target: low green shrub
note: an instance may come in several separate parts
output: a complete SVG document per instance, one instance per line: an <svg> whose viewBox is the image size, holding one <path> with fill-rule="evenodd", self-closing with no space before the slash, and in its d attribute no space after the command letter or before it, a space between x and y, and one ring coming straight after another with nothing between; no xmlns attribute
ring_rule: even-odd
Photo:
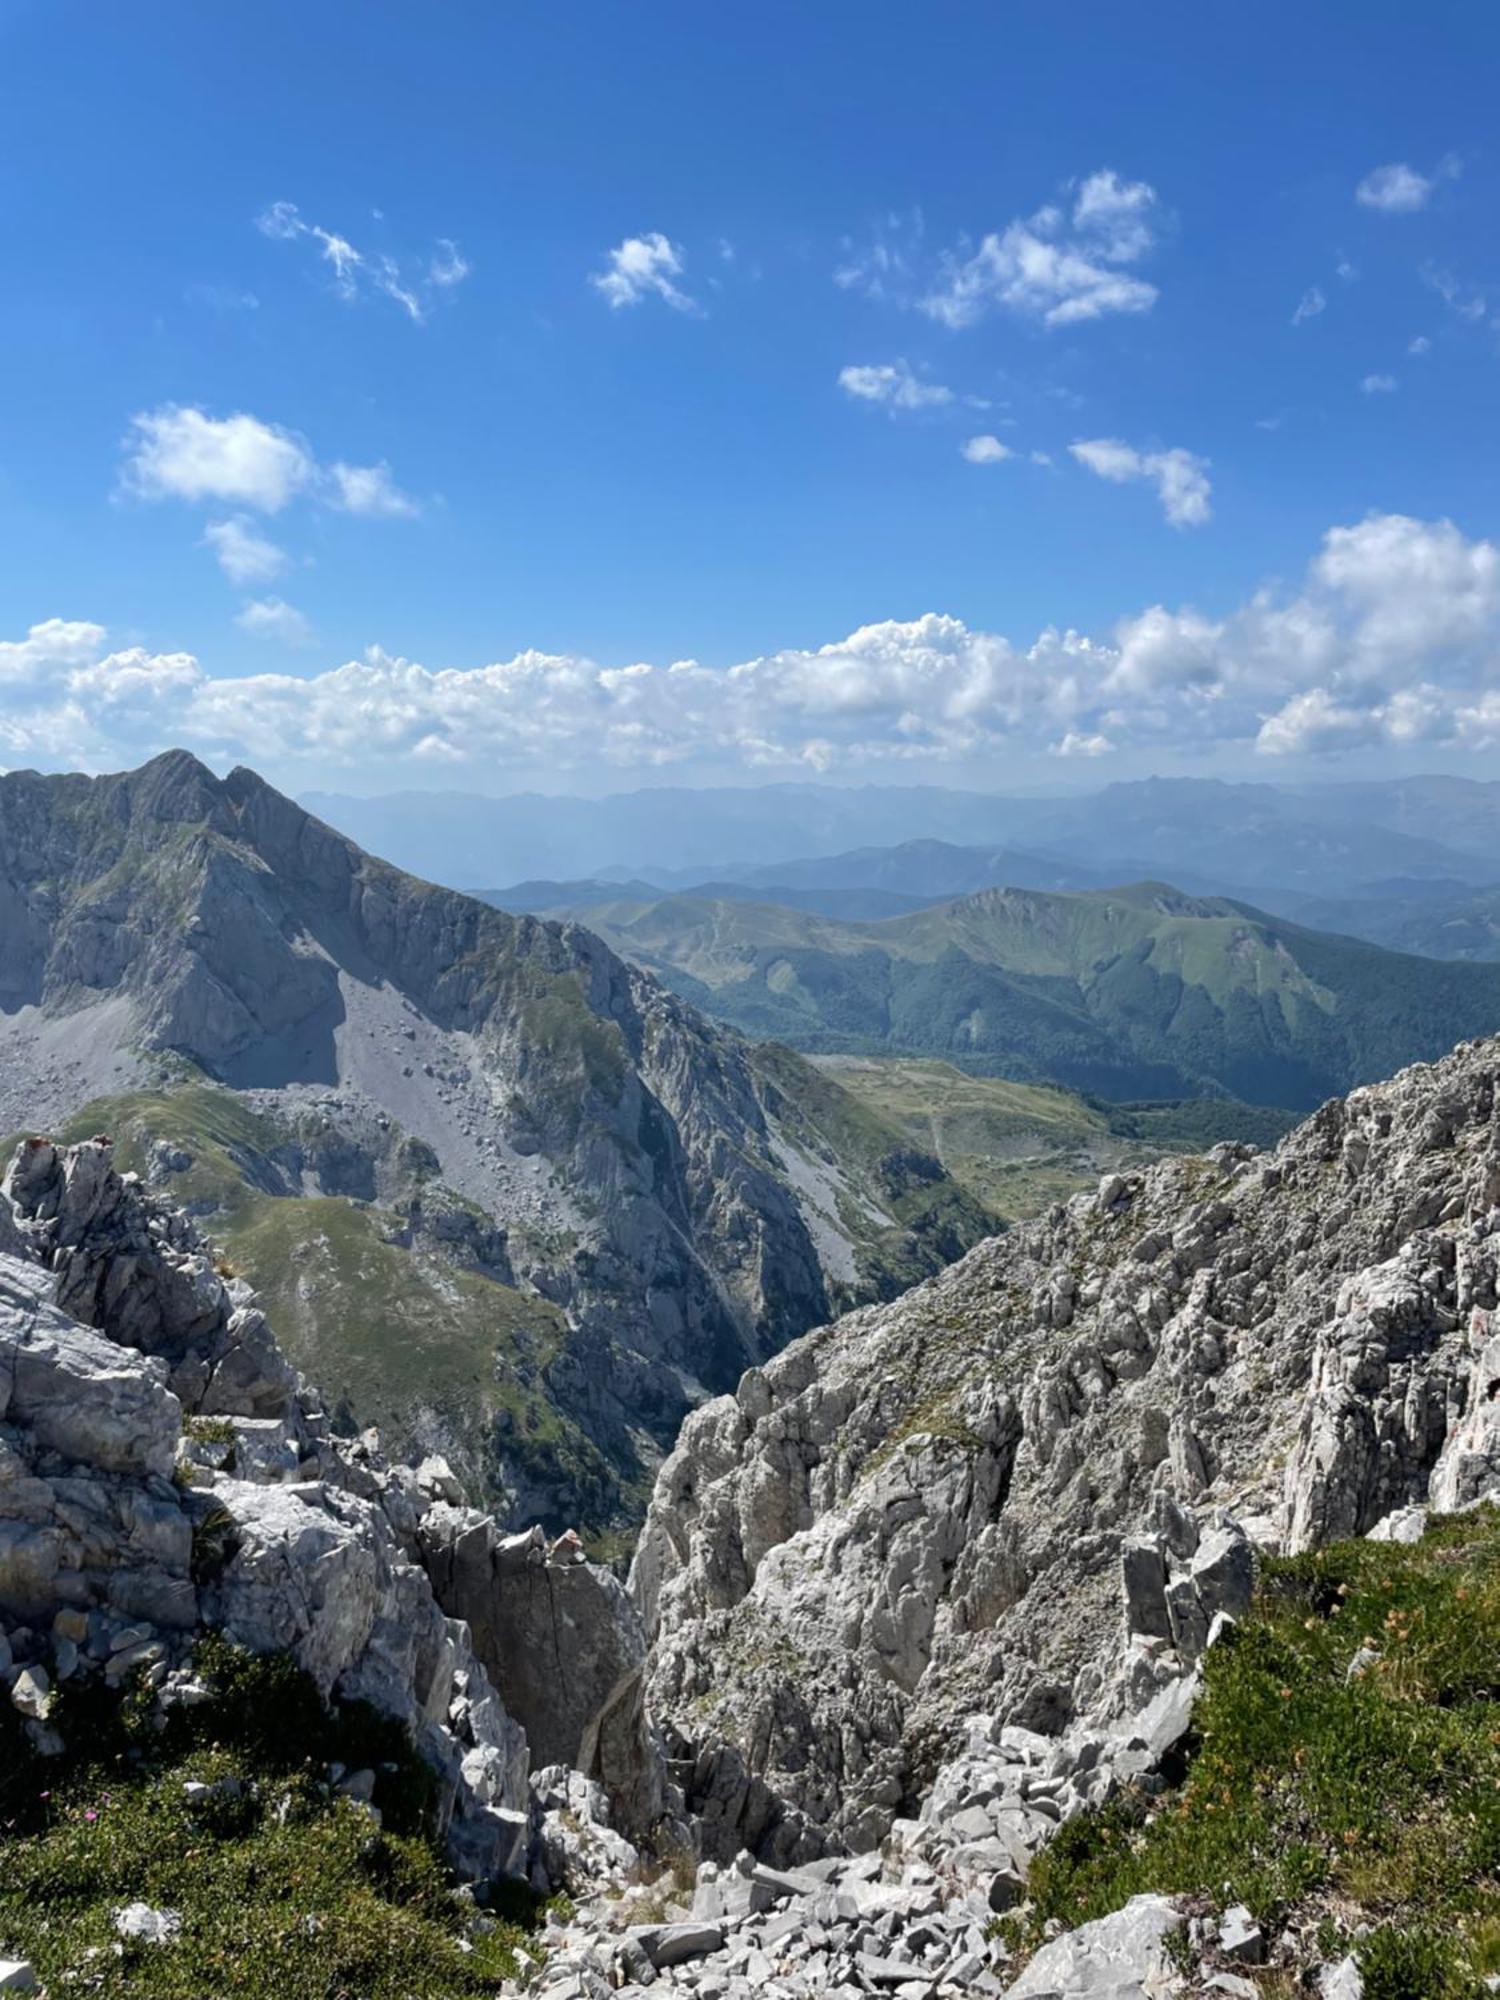
<svg viewBox="0 0 1500 2000"><path fill-rule="evenodd" d="M1500 1510L1485 1509L1431 1524L1423 1541L1410 1547L1360 1541L1265 1564L1255 1606L1208 1658L1183 1783L1155 1799L1132 1794L1068 1824L1032 1866L1030 1911L1016 1942L1033 1947L1050 1918L1069 1926L1103 1915L1142 1891L1193 1895L1220 1907L1242 1901L1269 1925L1293 1918L1352 1936L1356 1920L1374 1928L1355 1946L1369 2000L1467 2000L1500 1965ZM1362 1647L1375 1656L1366 1671L1349 1674Z"/></svg>
<svg viewBox="0 0 1500 2000"><path fill-rule="evenodd" d="M84 1990L100 1999L203 2000L207 1994L251 2000L457 2000L493 1993L517 1968L516 1950L530 1941L541 1914L538 1900L515 1888L484 1912L452 1880L434 1838L435 1781L399 1725L360 1704L325 1706L312 1682L284 1657L258 1658L210 1637L199 1644L195 1665L212 1699L173 1711L164 1731L154 1726L151 1701L142 1688L118 1696L93 1685L63 1686L53 1719L71 1750L62 1758L39 1758L9 1707L0 1713L0 1949L30 1959L53 1994ZM166 1945L119 1939L116 1912L133 1901L178 1913L181 1932ZM374 1769L380 1821L328 1785L327 1766ZM213 1788L206 1797L188 1798L193 1781Z"/></svg>

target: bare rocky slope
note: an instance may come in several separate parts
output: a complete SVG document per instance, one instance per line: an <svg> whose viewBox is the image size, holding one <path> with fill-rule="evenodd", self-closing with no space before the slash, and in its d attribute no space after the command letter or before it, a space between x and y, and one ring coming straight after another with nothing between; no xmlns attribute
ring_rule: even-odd
<svg viewBox="0 0 1500 2000"><path fill-rule="evenodd" d="M1120 1177L979 1249L890 1305L853 1313L803 1339L690 1419L658 1482L633 1569L633 1591L653 1636L649 1696L709 1850L794 1861L843 1845L867 1849L918 1806L975 1715L1048 1733L1125 1712L1153 1691L1149 1654L1122 1654L1122 1602L1135 1632L1194 1658L1237 1560L1232 1546L1302 1548L1365 1532L1406 1505L1472 1502L1493 1475L1500 1443L1489 1393L1500 1224L1500 1042L1488 1040L1328 1104L1268 1155L1238 1145Z"/></svg>
<svg viewBox="0 0 1500 2000"><path fill-rule="evenodd" d="M1267 1155L1237 1144L1106 1180L887 1305L851 1313L797 1342L692 1416L659 1477L627 1592L568 1538L510 1534L470 1508L445 1464L388 1465L373 1437L343 1439L279 1350L250 1288L221 1272L190 1219L113 1163L110 1141L19 1146L0 1195L0 1677L34 1751L53 1755L52 1690L81 1679L167 1712L201 1698L198 1651L206 1632L293 1659L334 1698L360 1697L406 1724L437 1776L450 1855L465 1874L567 1884L578 1900L522 1984L558 2000L686 1989L708 2000L1103 1996L1257 1995L1253 1968L1329 2000L1400 1994L1477 1997L1497 1926L1493 1629L1500 1628L1500 1536L1426 1525L1500 1496L1500 1038L1330 1102ZM1190 1761L1257 1727L1284 1743L1287 1772L1326 1754L1330 1714L1342 1731L1325 1791L1378 1840L1402 1756L1419 1764L1416 1819L1457 1829L1440 1860L1489 1901L1452 1901L1454 1934L1363 1924L1361 1902L1307 1900L1313 1796L1273 1807L1263 1838L1300 1841L1291 1888L1252 1859L1245 1902L1141 1874L1193 1801L1170 1792ZM1295 1573L1278 1634L1254 1603L1272 1555L1334 1545L1343 1567ZM1404 1887L1363 1867L1367 1900L1407 1912L1448 1891L1442 1870ZM1427 1697L1402 1651L1423 1618L1451 1655ZM1057 1883L1106 1855L1117 1873L1069 1903ZM1364 1554L1418 1554L1427 1539L1431 1572L1370 1568ZM1249 1813L1277 1768L1250 1761L1239 1811ZM1291 1634L1323 1660L1312 1693ZM1330 1625L1363 1577L1357 1622Z"/></svg>
<svg viewBox="0 0 1500 2000"><path fill-rule="evenodd" d="M231 1255L275 1294L283 1336L355 1425L378 1412L395 1442L448 1445L469 1489L517 1515L619 1530L636 1518L650 1474L688 1407L846 1302L889 1294L977 1241L988 1219L930 1160L784 1051L758 1051L706 1022L579 927L514 918L377 862L243 769L221 779L179 751L129 774L97 779L13 773L0 778L0 1128L118 1134L123 1157L230 1239Z"/></svg>

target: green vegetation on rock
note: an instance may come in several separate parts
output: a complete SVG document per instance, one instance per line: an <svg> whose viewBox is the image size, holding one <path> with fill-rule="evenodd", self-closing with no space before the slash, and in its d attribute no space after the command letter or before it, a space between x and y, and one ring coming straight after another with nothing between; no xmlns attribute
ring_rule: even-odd
<svg viewBox="0 0 1500 2000"><path fill-rule="evenodd" d="M1500 1962L1500 1516L1489 1507L1434 1523L1414 1547L1357 1541L1265 1564L1252 1613L1208 1657L1182 1784L1154 1800L1133 1795L1068 1824L1031 1867L1027 1917L1009 1921L1022 1945L1036 1944L1050 1919L1068 1927L1108 1913L1143 1891L1191 1896L1216 1909L1243 1901L1259 1919L1315 1935L1325 1958L1353 1951L1372 2000L1476 2000Z"/></svg>
<svg viewBox="0 0 1500 2000"><path fill-rule="evenodd" d="M517 1949L540 1956L532 1936L542 1912L523 1894L506 1910L481 1911L455 1883L439 1854L432 1824L433 1780L398 1726L357 1705L327 1709L310 1681L283 1656L255 1659L211 1638L200 1643L195 1663L213 1698L199 1706L174 1709L162 1734L149 1727L150 1704L136 1695L63 1689L50 1719L72 1748L60 1758L36 1755L10 1705L0 1705L0 1935L7 1951L30 1958L48 1991L172 2000L241 1995L244 2000L410 2000L460 2000L491 1993L518 1970ZM176 1935L161 1943L119 1935L117 1915L136 1902L177 1919ZM329 1782L332 1764L375 1771L377 1819Z"/></svg>
<svg viewBox="0 0 1500 2000"><path fill-rule="evenodd" d="M849 1095L938 1159L950 1175L993 1215L1007 1221L1022 1220L1096 1182L1102 1172L1144 1165L1168 1152L1201 1149L1225 1139L1245 1139L1264 1146L1275 1142L1293 1122L1290 1115L1221 1098L1117 1106L1060 1089L972 1073L949 1062L927 1058L827 1056L816 1062Z"/></svg>
<svg viewBox="0 0 1500 2000"><path fill-rule="evenodd" d="M1500 966L1428 961L1303 928L1225 898L1192 898L1160 883L1063 894L997 888L881 922L842 922L774 905L683 896L606 903L570 913L704 1008L747 1032L816 1053L936 1055L986 1073L1123 1099L1227 1095L1263 1106L1302 1108L1500 1025Z"/></svg>

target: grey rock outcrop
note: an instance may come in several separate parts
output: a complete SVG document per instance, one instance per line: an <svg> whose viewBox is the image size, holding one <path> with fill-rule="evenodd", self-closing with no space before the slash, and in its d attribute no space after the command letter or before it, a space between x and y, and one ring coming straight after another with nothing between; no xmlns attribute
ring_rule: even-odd
<svg viewBox="0 0 1500 2000"><path fill-rule="evenodd" d="M646 1651L644 1628L623 1586L611 1572L586 1560L574 1541L550 1550L540 1528L505 1536L487 1516L439 1502L424 1512L417 1532L423 1563L440 1605L469 1626L474 1647L510 1712L526 1730L533 1765L568 1767L600 1783L611 1804L613 1825L639 1837L650 1834L666 1808L664 1759L650 1736L644 1710L643 1673Z"/></svg>
<svg viewBox="0 0 1500 2000"><path fill-rule="evenodd" d="M114 1687L141 1673L163 1704L200 1698L192 1673L193 1640L209 1627L256 1651L287 1651L329 1696L365 1699L404 1722L441 1781L443 1815L454 1860L476 1877L529 1870L531 1822L525 1735L491 1686L463 1623L446 1615L404 1540L414 1514L401 1482L332 1435L312 1393L301 1391L244 1288L227 1286L184 1219L111 1166L105 1141L62 1152L24 1144L5 1177L18 1256L0 1253L0 1654L12 1698L41 1750L59 1747L48 1720L52 1682L94 1673Z"/></svg>
<svg viewBox="0 0 1500 2000"><path fill-rule="evenodd" d="M876 1843L920 1802L975 1714L1049 1734L1125 1719L1177 1682L1250 1589L1256 1546L1298 1547L1370 1529L1399 1507L1466 1503L1492 1484L1495 1319L1500 1272L1500 1043L1486 1041L1327 1105L1268 1156L1236 1144L1109 1182L979 1250L889 1306L855 1313L810 1335L693 1416L658 1480L631 1583L652 1638L647 1701L711 1856L747 1846L779 1863Z"/></svg>

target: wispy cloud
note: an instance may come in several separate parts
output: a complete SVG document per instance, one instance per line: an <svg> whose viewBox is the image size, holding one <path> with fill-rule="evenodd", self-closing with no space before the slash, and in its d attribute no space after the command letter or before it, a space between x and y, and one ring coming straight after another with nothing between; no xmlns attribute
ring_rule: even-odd
<svg viewBox="0 0 1500 2000"><path fill-rule="evenodd" d="M702 309L676 282L685 273L685 252L660 232L650 232L638 237L628 237L607 253L605 270L591 275L590 281L614 310L634 306L655 296L678 312L695 313Z"/></svg>
<svg viewBox="0 0 1500 2000"><path fill-rule="evenodd" d="M990 434L981 434L970 438L960 446L961 453L967 462L976 465L988 465L997 464L1014 457L1014 452L996 437Z"/></svg>
<svg viewBox="0 0 1500 2000"><path fill-rule="evenodd" d="M415 324L425 322L434 293L450 292L470 275L471 267L450 238L439 238L430 258L404 261L385 252L362 252L346 236L306 219L295 202L274 201L256 217L256 228L270 240L315 244L321 262L328 267L334 292L350 303L370 294L382 295L398 305Z"/></svg>
<svg viewBox="0 0 1500 2000"><path fill-rule="evenodd" d="M1316 284L1305 291L1291 317L1291 324L1296 327L1323 313L1327 305L1326 296Z"/></svg>
<svg viewBox="0 0 1500 2000"><path fill-rule="evenodd" d="M1461 163L1455 155L1449 153L1432 173L1423 173L1403 162L1390 163L1375 168L1358 183L1354 198L1361 205L1387 215L1403 215L1418 212L1427 206L1439 184L1445 180L1457 178L1461 171Z"/></svg>
<svg viewBox="0 0 1500 2000"><path fill-rule="evenodd" d="M282 571L288 559L284 550L261 534L251 521L241 515L208 524L204 532L204 543L212 549L223 571L233 584L242 586L270 581Z"/></svg>
<svg viewBox="0 0 1500 2000"><path fill-rule="evenodd" d="M1157 244L1161 212L1157 192L1146 182L1122 180L1113 169L1102 169L1074 186L1069 205L1051 204L984 237L975 249L961 247L944 258L939 283L918 302L926 313L951 328L969 327L991 310L1002 309L1052 328L1114 315L1149 312L1158 295L1157 288L1125 267L1139 263Z"/></svg>
<svg viewBox="0 0 1500 2000"><path fill-rule="evenodd" d="M1120 484L1144 480L1154 483L1167 521L1178 529L1204 525L1211 519L1211 485L1206 473L1209 461L1181 448L1142 452L1118 439L1077 440L1068 447L1072 456L1098 477Z"/></svg>
<svg viewBox="0 0 1500 2000"><path fill-rule="evenodd" d="M337 460L328 469L332 505L344 512L370 518L411 518L420 511L417 503L397 486L386 463L361 467Z"/></svg>
<svg viewBox="0 0 1500 2000"><path fill-rule="evenodd" d="M289 646L304 646L310 644L313 636L310 624L302 612L279 598L272 597L247 603L237 615L236 622L241 628L256 637L270 639Z"/></svg>
<svg viewBox="0 0 1500 2000"><path fill-rule="evenodd" d="M1424 282L1440 297L1448 308L1461 319L1473 323L1484 320L1488 311L1487 295L1476 287L1458 278L1450 270L1428 264L1423 266L1421 274Z"/></svg>
<svg viewBox="0 0 1500 2000"><path fill-rule="evenodd" d="M915 208L905 213L892 212L879 220L867 241L862 243L849 236L840 245L840 260L833 273L835 285L873 300L907 304L917 283L925 230L922 210Z"/></svg>
<svg viewBox="0 0 1500 2000"><path fill-rule="evenodd" d="M1395 393L1398 386L1397 379L1389 373L1373 372L1364 376L1359 384L1361 392L1367 396Z"/></svg>
<svg viewBox="0 0 1500 2000"><path fill-rule="evenodd" d="M944 385L921 380L903 359L887 364L846 366L838 376L839 386L854 400L881 405L893 411L911 411L950 404L954 401L954 392Z"/></svg>

